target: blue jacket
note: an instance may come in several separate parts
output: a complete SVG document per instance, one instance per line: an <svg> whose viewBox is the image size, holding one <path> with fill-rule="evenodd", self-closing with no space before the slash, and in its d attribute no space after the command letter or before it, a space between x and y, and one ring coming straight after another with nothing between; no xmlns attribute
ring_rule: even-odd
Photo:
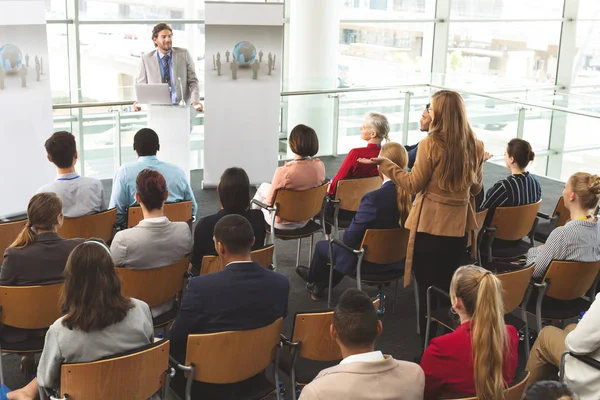
<svg viewBox="0 0 600 400"><path fill-rule="evenodd" d="M349 227L344 233L343 242L352 248L359 249L365 233L367 229L390 229L399 227L400 214L397 207L397 189L395 184L391 181L387 181L377 190L367 193L362 199L358 210ZM355 273L356 268L357 258L354 254L347 251L340 251L336 256L336 270L350 276ZM363 266L375 265L364 261ZM340 247L334 245L334 249Z"/></svg>

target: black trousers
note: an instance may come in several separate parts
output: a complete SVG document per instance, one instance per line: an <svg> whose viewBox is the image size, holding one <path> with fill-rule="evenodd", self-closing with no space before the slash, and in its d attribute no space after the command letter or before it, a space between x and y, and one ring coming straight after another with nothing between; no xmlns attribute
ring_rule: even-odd
<svg viewBox="0 0 600 400"><path fill-rule="evenodd" d="M437 236L419 232L416 234L413 258L413 269L419 288L419 298L420 312L419 319L422 341L424 342L426 326L427 302L426 304L428 286L434 286L449 292L450 282L455 271L459 266L467 244L467 237L453 237ZM439 306L437 303L437 296L433 295L433 309L450 302L444 298Z"/></svg>

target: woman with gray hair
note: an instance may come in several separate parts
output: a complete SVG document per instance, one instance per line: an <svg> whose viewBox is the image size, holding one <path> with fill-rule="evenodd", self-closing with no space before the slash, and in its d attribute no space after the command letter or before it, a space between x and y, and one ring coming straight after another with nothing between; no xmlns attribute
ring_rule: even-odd
<svg viewBox="0 0 600 400"><path fill-rule="evenodd" d="M336 175L332 180L329 187L328 194L333 196L336 190L337 182L342 179L378 176L378 171L376 166L358 163L358 158L378 157L380 151L382 141L389 141L389 137L390 126L386 117L382 114L375 112L369 112L365 117L364 122L360 128L361 132L361 138L367 142L367 146L353 149L348 153Z"/></svg>

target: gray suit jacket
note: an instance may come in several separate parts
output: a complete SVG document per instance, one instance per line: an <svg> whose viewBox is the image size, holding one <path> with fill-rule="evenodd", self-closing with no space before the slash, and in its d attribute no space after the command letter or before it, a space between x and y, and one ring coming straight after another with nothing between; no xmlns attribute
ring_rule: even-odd
<svg viewBox="0 0 600 400"><path fill-rule="evenodd" d="M199 101L199 92L198 81L193 60L189 52L185 48L172 47L174 77L172 82L176 89L177 97L180 101L182 98L189 104ZM157 49L150 52L144 53L141 57L140 68L137 79L137 84L158 84L162 83L161 71L157 54ZM185 92L185 96L182 96L179 78L181 79L181 83Z"/></svg>
<svg viewBox="0 0 600 400"><path fill-rule="evenodd" d="M321 399L336 400L423 400L424 393L425 377L423 372L419 365L409 362L396 360L386 354L385 360L374 362L354 362L346 364L340 364L321 371L315 379L302 390L300 400L317 400Z"/></svg>

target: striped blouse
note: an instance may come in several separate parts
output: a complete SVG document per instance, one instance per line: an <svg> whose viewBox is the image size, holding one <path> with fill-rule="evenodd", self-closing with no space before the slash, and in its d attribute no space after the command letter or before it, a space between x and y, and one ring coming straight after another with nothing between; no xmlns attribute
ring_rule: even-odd
<svg viewBox="0 0 600 400"><path fill-rule="evenodd" d="M485 199L481 206L482 209L494 209L497 207L508 207L524 205L538 202L541 198L541 188L540 184L535 177L528 172L521 174L513 174L499 181L491 188L487 191Z"/></svg>
<svg viewBox="0 0 600 400"><path fill-rule="evenodd" d="M542 280L550 264L554 260L592 262L600 260L600 223L590 220L573 220L566 223L564 226L555 228L550 234L546 242L540 250L537 248L532 248L528 251L527 260L527 265L536 264L533 274L533 278L539 281Z"/></svg>

